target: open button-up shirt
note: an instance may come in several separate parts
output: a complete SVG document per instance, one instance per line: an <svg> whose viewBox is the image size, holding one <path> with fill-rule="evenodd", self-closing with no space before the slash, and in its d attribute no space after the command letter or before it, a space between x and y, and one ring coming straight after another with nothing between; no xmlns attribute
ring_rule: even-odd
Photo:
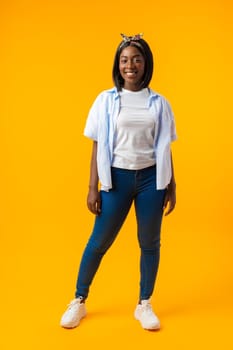
<svg viewBox="0 0 233 350"><path fill-rule="evenodd" d="M98 142L97 153L97 162L98 174L101 185L101 190L108 191L112 188L111 167L113 156L114 137L116 122L120 109L120 95L115 87L111 89L104 91L98 95L89 112L84 131L84 135L93 140ZM154 143L155 154L156 158L156 185L157 189L165 189L170 182L172 173L171 164L171 159L170 144L177 138L174 119L172 111L168 102L163 96L149 89L148 107L155 119L155 123L159 123L159 131Z"/></svg>

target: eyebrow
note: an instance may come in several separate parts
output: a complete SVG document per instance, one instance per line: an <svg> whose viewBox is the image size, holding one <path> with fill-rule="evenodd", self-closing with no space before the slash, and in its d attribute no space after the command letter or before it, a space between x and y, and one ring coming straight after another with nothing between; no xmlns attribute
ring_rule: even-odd
<svg viewBox="0 0 233 350"><path fill-rule="evenodd" d="M132 56L134 59L134 57L143 56L141 54L137 54ZM128 58L130 56L128 56L122 55L124 56L120 56L120 58L125 57L123 58Z"/></svg>

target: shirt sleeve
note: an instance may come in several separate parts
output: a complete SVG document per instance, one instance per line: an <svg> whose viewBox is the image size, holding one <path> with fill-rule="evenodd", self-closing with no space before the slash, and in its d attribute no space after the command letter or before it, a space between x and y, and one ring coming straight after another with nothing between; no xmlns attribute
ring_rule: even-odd
<svg viewBox="0 0 233 350"><path fill-rule="evenodd" d="M174 116L172 109L169 102L166 100L165 99L166 112L168 119L169 117L170 123L170 137L171 141L175 141L177 138L176 128Z"/></svg>
<svg viewBox="0 0 233 350"><path fill-rule="evenodd" d="M101 103L100 100L100 96L98 96L94 102L89 112L86 122L84 130L84 136L85 136L95 141L99 140L98 139L98 133L99 115L100 107Z"/></svg>

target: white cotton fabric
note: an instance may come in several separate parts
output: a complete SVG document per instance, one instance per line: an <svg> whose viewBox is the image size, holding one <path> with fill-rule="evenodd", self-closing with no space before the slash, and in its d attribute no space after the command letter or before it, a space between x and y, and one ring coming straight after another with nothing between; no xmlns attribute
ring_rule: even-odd
<svg viewBox="0 0 233 350"><path fill-rule="evenodd" d="M148 107L148 102L149 92L147 88L135 92L123 89L120 93L120 112L117 119L115 133L114 137L113 158L112 166L120 168L138 170L151 166L155 164L155 151L154 147L155 137L155 119Z"/></svg>

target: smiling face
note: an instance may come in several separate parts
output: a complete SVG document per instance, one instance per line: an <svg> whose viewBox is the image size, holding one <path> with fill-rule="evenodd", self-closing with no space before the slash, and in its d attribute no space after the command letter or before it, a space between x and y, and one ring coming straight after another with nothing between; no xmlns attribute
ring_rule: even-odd
<svg viewBox="0 0 233 350"><path fill-rule="evenodd" d="M145 69L145 60L143 56L139 50L134 46L128 46L121 51L119 62L119 70L122 77L124 81L124 83L123 87L128 90L134 91L138 91L140 88Z"/></svg>

